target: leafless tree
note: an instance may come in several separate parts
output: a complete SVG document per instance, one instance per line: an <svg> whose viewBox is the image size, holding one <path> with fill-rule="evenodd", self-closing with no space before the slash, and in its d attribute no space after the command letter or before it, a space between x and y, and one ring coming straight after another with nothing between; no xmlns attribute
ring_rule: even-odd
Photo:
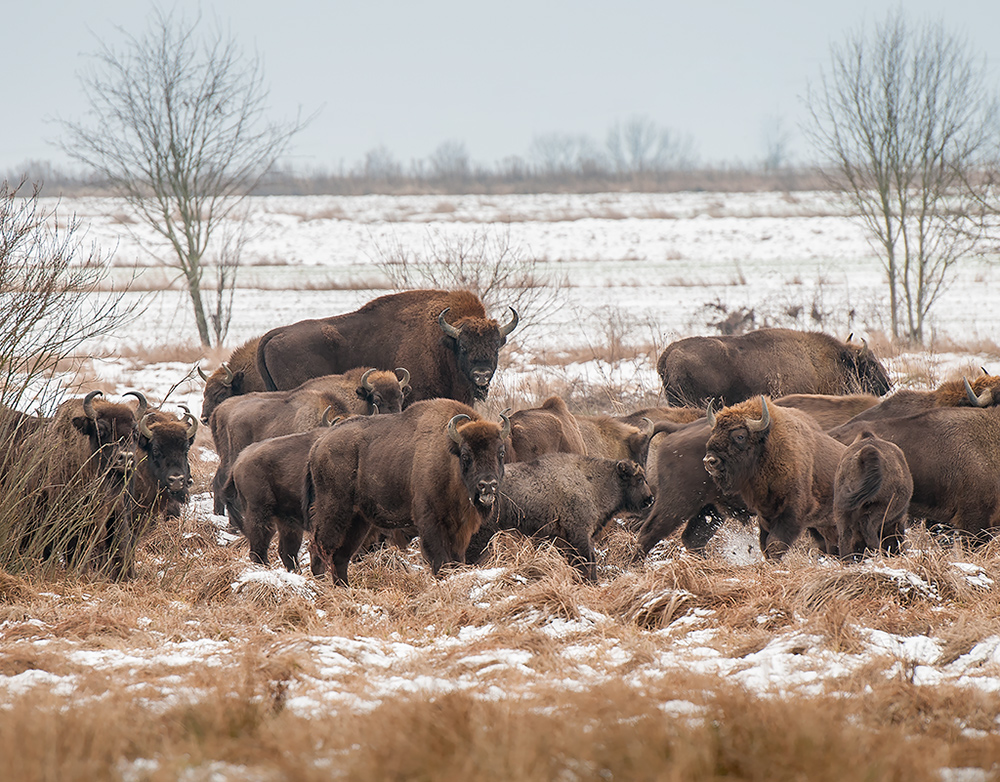
<svg viewBox="0 0 1000 782"><path fill-rule="evenodd" d="M778 115L771 115L765 120L763 130L763 143L765 151L763 166L765 172L772 173L787 167L791 163L790 150L791 137L782 117Z"/></svg>
<svg viewBox="0 0 1000 782"><path fill-rule="evenodd" d="M554 133L536 135L532 140L528 155L542 175L549 177L565 177L580 174L594 168L596 162L600 160L601 156L594 143L588 136L580 134Z"/></svg>
<svg viewBox="0 0 1000 782"><path fill-rule="evenodd" d="M889 286L893 336L922 342L928 312L947 284L954 264L973 250L981 235L982 196L979 167L995 126L996 104L986 85L984 63L973 56L965 40L949 34L940 23L911 28L900 10L891 14L869 35L863 30L850 34L842 44L833 46L830 68L807 96L812 119L807 131L819 150L831 160L831 181L843 189L881 258Z"/></svg>
<svg viewBox="0 0 1000 782"><path fill-rule="evenodd" d="M125 41L120 50L102 42L93 67L79 78L90 105L90 123L62 122L67 138L60 144L70 157L90 167L126 201L140 221L153 229L158 238L158 246L148 248L167 265L178 270L186 281L202 345L212 345L211 318L218 324L229 321L226 312L207 313L202 288L216 230L234 215L245 215L248 196L306 122L277 123L266 120L268 92L264 84L262 63L258 56L246 57L233 38L218 31L203 37L199 32L200 16L192 23L156 8L146 32L138 38L120 29ZM236 265L217 264L216 286L234 286ZM216 330L217 343L225 335Z"/></svg>
<svg viewBox="0 0 1000 782"><path fill-rule="evenodd" d="M472 169L468 152L464 143L456 140L449 140L441 143L430 156L429 162L431 171L434 178L444 181L455 182L464 182L470 178Z"/></svg>
<svg viewBox="0 0 1000 782"><path fill-rule="evenodd" d="M690 140L681 137L669 130L661 127L647 117L634 117L624 123L615 123L608 132L606 144L612 167L619 176L636 178L648 173L661 173L690 166L692 156Z"/></svg>

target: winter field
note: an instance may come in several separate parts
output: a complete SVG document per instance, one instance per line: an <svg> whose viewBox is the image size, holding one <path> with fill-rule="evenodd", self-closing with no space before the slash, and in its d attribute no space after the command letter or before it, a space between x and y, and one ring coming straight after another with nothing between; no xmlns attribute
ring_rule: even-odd
<svg viewBox="0 0 1000 782"><path fill-rule="evenodd" d="M625 525L612 525L599 542L598 583L583 584L555 549L507 536L495 540L488 563L433 579L416 547L379 549L356 562L348 590L321 578L250 566L247 545L211 513L212 441L204 426L191 452L196 495L179 522L164 523L140 549L135 582L0 575L0 754L10 779L235 780L390 779L755 779L1000 780L1000 543L969 551L942 543L918 526L909 532L907 553L845 566L800 542L780 563L762 562L754 530L727 521L704 559L687 554L676 538L662 542L643 566L628 566L635 538ZM927 346L915 350L890 343L884 274L858 225L828 193L684 193L515 196L271 197L258 199L245 246L226 349L203 353L181 288L138 244L124 206L109 199L78 199L58 204L61 221L75 214L94 244L113 257L116 283L135 277L127 301L140 300L143 313L117 333L90 346L75 381L81 389L140 390L153 401L200 410L202 385L191 367L215 368L234 346L279 324L345 312L394 289L393 268L445 279L439 260L464 249L506 259L527 275L486 300L498 320L512 304L521 315L483 410L530 407L556 392L577 412L622 412L663 402L654 361L666 344L685 335L717 333L725 320L865 337L900 386L925 387L1000 366L1000 255L965 259L932 311Z"/></svg>

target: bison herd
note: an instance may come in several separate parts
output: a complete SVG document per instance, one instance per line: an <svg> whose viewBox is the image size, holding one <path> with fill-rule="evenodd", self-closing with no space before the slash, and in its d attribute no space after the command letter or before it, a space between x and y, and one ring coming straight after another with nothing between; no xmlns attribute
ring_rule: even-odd
<svg viewBox="0 0 1000 782"><path fill-rule="evenodd" d="M242 345L205 382L201 420L210 426L219 460L213 483L214 509L249 540L251 560L265 565L276 533L280 559L288 570L298 570L300 547L308 534L312 572L347 585L350 559L376 534L407 541L415 535L432 570L481 559L496 531L508 529L553 541L585 578L596 578L595 536L616 514L633 513L638 531L635 561L681 527L684 546L701 553L724 516L756 517L764 557L780 558L805 531L825 554L857 559L869 551L899 552L910 517L954 529L972 544L991 538L1000 522L1000 377L988 375L946 383L932 391L890 390L889 375L866 343L783 329L762 329L737 337L688 337L666 347L656 364L668 405L619 415L575 416L557 395L534 407L487 417L473 407L487 398L502 346L519 322L514 308L503 324L488 316L480 299L467 291L415 290L375 299L354 312L277 328ZM136 404L108 401L95 391L62 405L51 420L5 410L3 424L24 434L7 442L53 444L30 494L43 506L75 493L96 497L97 557L117 577L129 576L136 540L158 515L176 513L191 484L187 455L199 423L185 408L181 417L155 410L135 391Z"/></svg>

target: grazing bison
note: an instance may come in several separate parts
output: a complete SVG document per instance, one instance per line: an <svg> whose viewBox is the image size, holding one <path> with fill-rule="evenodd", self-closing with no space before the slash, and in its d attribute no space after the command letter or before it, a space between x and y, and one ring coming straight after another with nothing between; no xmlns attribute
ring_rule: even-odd
<svg viewBox="0 0 1000 782"><path fill-rule="evenodd" d="M307 381L296 389L278 392L254 392L226 400L217 407L210 419L210 423L219 463L213 482L214 512L221 515L225 507L224 488L233 464L242 450L252 443L278 436L310 430L337 416L362 415L400 412L408 389L409 373L404 369L397 369L396 373L360 367L339 375L326 375Z"/></svg>
<svg viewBox="0 0 1000 782"><path fill-rule="evenodd" d="M257 348L260 336L248 341L234 349L226 362L222 363L211 375L206 376L199 366L198 371L205 383L201 414L202 422L208 424L212 413L217 406L230 397L267 390L256 364Z"/></svg>
<svg viewBox="0 0 1000 782"><path fill-rule="evenodd" d="M659 541L669 536L683 525L682 541L688 549L700 553L721 524L725 514L745 519L749 515L746 506L738 496L724 493L711 478L704 465L706 445L712 432L706 418L686 424L660 422L655 425L647 463L647 474L655 499L639 530L638 543L634 561L643 560Z"/></svg>
<svg viewBox="0 0 1000 782"><path fill-rule="evenodd" d="M540 407L519 410L509 416L511 424L510 447L507 452L507 463L532 461L543 454L555 452L581 454L586 454L586 448L581 435L579 426L563 400L557 396L551 396L543 402Z"/></svg>
<svg viewBox="0 0 1000 782"><path fill-rule="evenodd" d="M905 416L937 408L956 407L969 407L984 408L1000 405L1000 377L985 374L970 382L965 378L945 382L934 390L900 389L869 409L858 413L853 420L858 421L868 421Z"/></svg>
<svg viewBox="0 0 1000 782"><path fill-rule="evenodd" d="M349 419L321 436L310 450L303 502L306 525L313 530L314 547L323 563L318 567L331 566L337 582L346 585L349 560L372 526L388 531L414 527L419 534L422 550L436 576L446 562L464 563L469 540L493 511L504 473L505 450L511 424L503 413L503 425L484 420L470 407L449 399L434 399L415 403L398 415Z"/></svg>
<svg viewBox="0 0 1000 782"><path fill-rule="evenodd" d="M808 414L795 409L769 405L762 395L759 400L750 400L722 409L717 415L709 406L707 422L713 430L706 445L705 467L721 490L728 494L738 493L747 506L757 514L760 527L760 549L768 559L780 558L803 531L808 528L825 553L835 554L839 543L832 510L834 476L846 447L822 431Z"/></svg>
<svg viewBox="0 0 1000 782"><path fill-rule="evenodd" d="M820 394L792 394L776 398L773 403L785 407L793 407L810 414L824 431L831 429L844 423L861 413L879 404L881 399L871 394L830 395Z"/></svg>
<svg viewBox="0 0 1000 782"><path fill-rule="evenodd" d="M411 402L444 396L470 405L486 398L498 361L498 353L519 320L512 307L512 319L502 325L487 316L480 298L468 291L416 290L376 298L356 311L323 319L303 321L271 330L260 339L256 363L268 390L290 389L315 376L345 372L354 367L369 366L387 370L399 366L409 367L413 373Z"/></svg>
<svg viewBox="0 0 1000 782"><path fill-rule="evenodd" d="M942 407L900 417L865 421L855 419L829 431L831 436L846 444L866 430L895 444L903 451L912 477L913 491L909 507L910 518L925 520L930 526L945 525L956 530L972 543L991 539L1000 529L1000 416L1000 407L995 406L982 409L963 407Z"/></svg>
<svg viewBox="0 0 1000 782"><path fill-rule="evenodd" d="M310 448L328 429L316 428L309 431L276 437L251 444L241 452L232 467L224 490L229 518L249 540L251 561L268 566L268 550L276 530L279 538L279 557L288 571L299 571L298 555L305 529L303 513L303 495Z"/></svg>
<svg viewBox="0 0 1000 782"><path fill-rule="evenodd" d="M547 538L554 541L564 550L571 562L587 580L596 580L596 566L592 538L616 514L623 511L640 511L653 500L642 468L634 463L566 453L548 453L533 461L513 464L506 467L496 515L487 520L473 536L466 554L467 562L477 563L492 537L501 529L517 530L525 535Z"/></svg>
<svg viewBox="0 0 1000 782"><path fill-rule="evenodd" d="M860 557L866 550L898 553L905 533L908 508L913 490L913 482L905 456L899 447L865 430L858 435L843 456L835 474L834 493L834 515L838 532L840 557Z"/></svg>
<svg viewBox="0 0 1000 782"><path fill-rule="evenodd" d="M803 332L787 329L759 329L742 335L686 338L670 344L659 357L657 367L669 405L703 406L711 399L730 405L762 394L774 397L798 393L841 395L859 393L886 394L891 386L889 374L867 346L842 341L822 332Z"/></svg>

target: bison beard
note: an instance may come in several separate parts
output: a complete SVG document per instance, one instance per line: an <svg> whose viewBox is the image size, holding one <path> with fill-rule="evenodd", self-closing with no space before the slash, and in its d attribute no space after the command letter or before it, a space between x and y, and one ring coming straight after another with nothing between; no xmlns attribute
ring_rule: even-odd
<svg viewBox="0 0 1000 782"><path fill-rule="evenodd" d="M737 493L758 516L760 528L760 548L767 558L780 558L804 530L809 529L825 553L836 554L838 542L836 529L832 516L833 477L846 447L823 432L809 415L793 408L771 407L762 395L759 402L752 400L727 408L715 414L709 405L708 423L713 430L706 447L705 468L724 493Z"/></svg>
<svg viewBox="0 0 1000 782"><path fill-rule="evenodd" d="M512 318L502 325L487 316L481 300L470 291L415 290L379 297L353 312L318 320L308 320L275 329L261 337L257 354L257 367L269 390L288 390L315 376L342 373L360 365L389 370L402 365L413 372L411 402L436 398L454 399L469 405L486 398L498 361L498 352L518 323L517 313L511 308Z"/></svg>
<svg viewBox="0 0 1000 782"><path fill-rule="evenodd" d="M348 562L373 525L385 531L415 528L420 537L422 550L436 576L446 562L462 563L471 537L493 510L504 470L504 453L510 430L509 420L502 414L503 426L483 420L472 408L452 400L435 399L415 403L398 415L349 420L322 434L310 450L303 497L305 523L313 529L315 547L324 562L314 573L329 565L337 582L347 585Z"/></svg>

